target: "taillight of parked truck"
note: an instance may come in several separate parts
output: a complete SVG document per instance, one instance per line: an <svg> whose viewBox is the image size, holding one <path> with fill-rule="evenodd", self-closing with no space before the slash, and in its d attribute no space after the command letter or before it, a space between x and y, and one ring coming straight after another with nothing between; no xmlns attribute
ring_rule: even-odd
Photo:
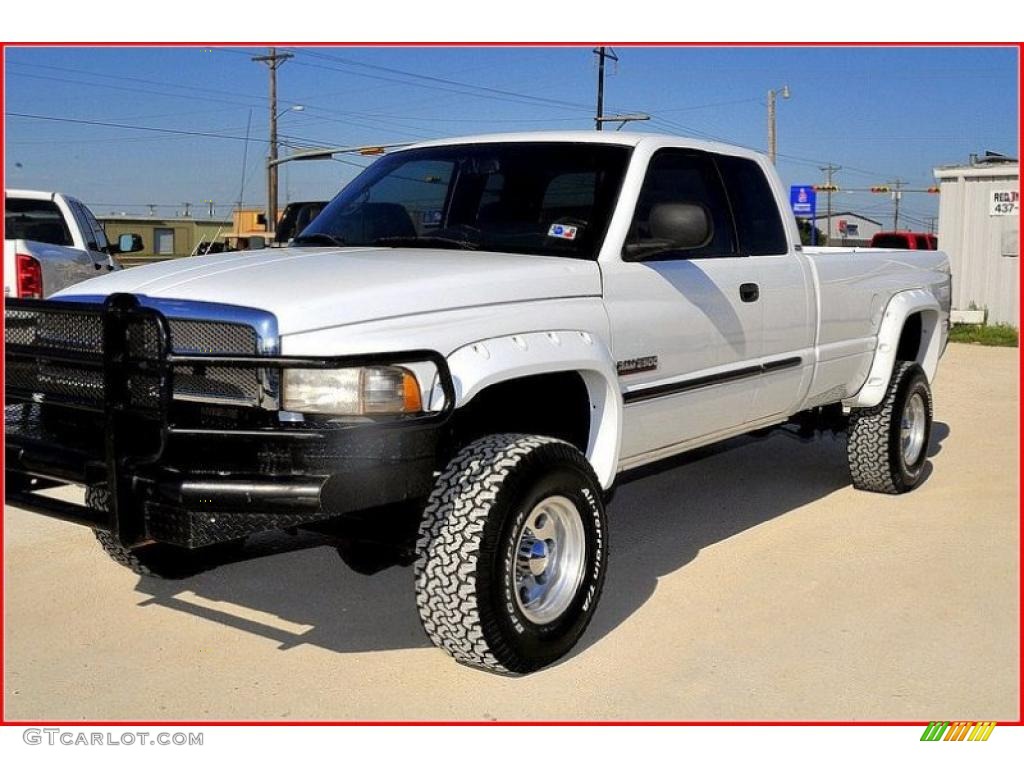
<svg viewBox="0 0 1024 768"><path fill-rule="evenodd" d="M38 260L28 254L16 254L17 295L21 298L43 298L42 271Z"/></svg>

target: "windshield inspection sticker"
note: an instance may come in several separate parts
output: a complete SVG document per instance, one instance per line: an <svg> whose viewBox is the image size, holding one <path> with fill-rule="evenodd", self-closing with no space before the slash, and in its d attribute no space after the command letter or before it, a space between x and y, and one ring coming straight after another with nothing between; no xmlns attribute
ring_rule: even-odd
<svg viewBox="0 0 1024 768"><path fill-rule="evenodd" d="M548 231L548 236L568 240L575 240L577 236L578 230L578 226L573 226L558 224L552 224Z"/></svg>

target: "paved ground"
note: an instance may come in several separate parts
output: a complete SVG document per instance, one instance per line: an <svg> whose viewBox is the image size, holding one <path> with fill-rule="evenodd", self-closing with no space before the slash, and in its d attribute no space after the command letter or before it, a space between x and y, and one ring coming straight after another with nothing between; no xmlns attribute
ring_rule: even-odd
<svg viewBox="0 0 1024 768"><path fill-rule="evenodd" d="M952 346L940 371L930 473L923 486L908 496L890 497L854 492L848 485L843 442L828 439L807 445L779 436L757 441L744 439L623 487L611 507L612 562L602 603L581 648L559 666L523 679L505 679L461 668L427 645L416 616L409 570L394 568L370 578L347 571L331 549L307 548L232 565L180 583L141 579L107 561L87 530L6 509L6 697L8 718L613 719L1017 719L1019 670L1018 372L1016 350Z"/></svg>

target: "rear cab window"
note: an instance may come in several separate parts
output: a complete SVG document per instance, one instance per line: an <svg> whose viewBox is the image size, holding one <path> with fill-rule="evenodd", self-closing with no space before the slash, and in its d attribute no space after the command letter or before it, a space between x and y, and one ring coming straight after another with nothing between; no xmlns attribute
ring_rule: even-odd
<svg viewBox="0 0 1024 768"><path fill-rule="evenodd" d="M73 239L62 212L53 200L43 200L13 197L5 197L5 239L20 239L60 246L74 246Z"/></svg>
<svg viewBox="0 0 1024 768"><path fill-rule="evenodd" d="M754 256L769 255L779 255L788 253L788 244L778 205L769 182L760 166L754 160L732 156L718 156L717 161L730 201L737 231L739 249L742 254Z"/></svg>

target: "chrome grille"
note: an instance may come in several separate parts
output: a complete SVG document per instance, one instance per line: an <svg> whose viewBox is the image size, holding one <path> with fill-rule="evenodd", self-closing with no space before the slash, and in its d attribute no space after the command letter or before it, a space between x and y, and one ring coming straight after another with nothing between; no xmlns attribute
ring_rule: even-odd
<svg viewBox="0 0 1024 768"><path fill-rule="evenodd" d="M102 346L103 332L102 317L93 311L63 311L56 313L12 309L5 312L5 344L34 345L63 350L93 352L99 356Z"/></svg>
<svg viewBox="0 0 1024 768"><path fill-rule="evenodd" d="M9 394L18 399L60 404L97 411L103 410L107 398L104 370L103 340L105 331L101 310L92 306L60 305L44 301L30 308L20 301L20 305L6 309L5 341L7 345L5 364L5 383ZM128 379L131 404L141 410L156 411L161 408L160 371L139 365L159 361L165 353L160 326L156 317L142 314L129 317L122 326L127 336L126 357L123 363Z"/></svg>
<svg viewBox="0 0 1024 768"><path fill-rule="evenodd" d="M257 337L254 329L246 325L212 321L199 320L171 319L170 324L172 348L176 354L231 354L248 355L255 354L257 350Z"/></svg>
<svg viewBox="0 0 1024 768"><path fill-rule="evenodd" d="M175 369L174 396L179 399L252 405L258 404L260 395L260 382L258 369L207 365L203 366L180 366ZM176 354L225 354L252 355L258 353L256 331L251 326L212 321L173 319L169 321L172 347Z"/></svg>
<svg viewBox="0 0 1024 768"><path fill-rule="evenodd" d="M102 368L103 324L101 313L90 307L78 311L70 307L55 311L35 311L18 308L6 310L5 343L72 354L83 362L12 358L5 362L6 387L86 403L100 408L105 397ZM261 373L258 369L215 365L192 366L178 365L174 372L174 395L176 399L244 405L258 405L261 397ZM169 318L171 350L178 355L255 355L259 350L257 331L247 324L197 319ZM159 330L153 322L131 325L128 330L128 345L132 354L142 357L159 345ZM149 381L129 381L132 400L141 404L157 395Z"/></svg>

